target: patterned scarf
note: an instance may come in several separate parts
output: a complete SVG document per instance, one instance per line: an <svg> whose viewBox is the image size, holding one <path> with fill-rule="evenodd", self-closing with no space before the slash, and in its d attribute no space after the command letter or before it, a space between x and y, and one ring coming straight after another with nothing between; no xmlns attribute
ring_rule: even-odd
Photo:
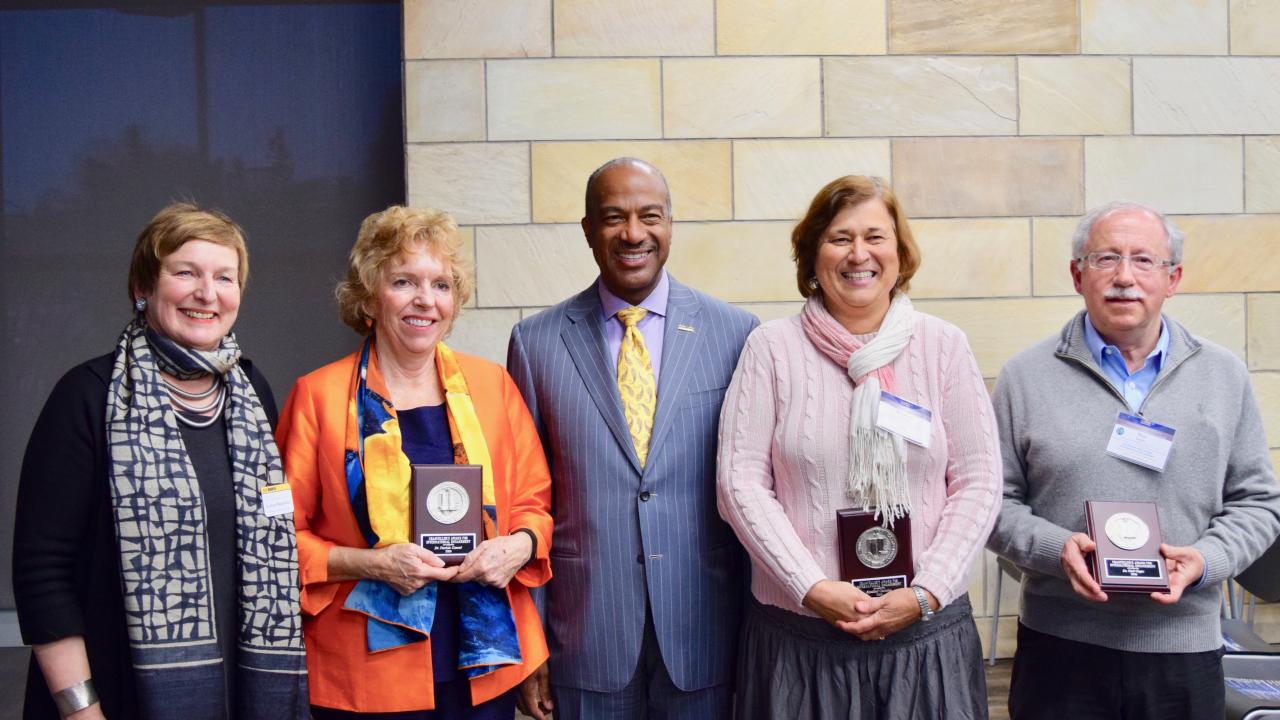
<svg viewBox="0 0 1280 720"><path fill-rule="evenodd" d="M866 344L861 343L828 312L819 294L810 297L801 312L801 321L807 336L816 347L838 364L847 368L848 374L855 385L851 406L849 448L849 469L845 485L846 494L855 501L860 501L864 510L874 507L888 525L910 513L911 506L905 467L906 447L902 438L876 427L876 415L882 390L896 392L896 379L890 365L911 339L915 322L913 305L905 293L896 292L876 336Z"/></svg>
<svg viewBox="0 0 1280 720"><path fill-rule="evenodd" d="M399 424L377 362L372 334L365 343L352 380L346 441L345 467L351 508L370 548L410 541L411 465L403 452ZM458 667L472 678L484 675L503 665L520 664L521 656L514 618L505 590L471 582L458 585L461 627ZM437 586L433 581L409 596L403 596L381 581L361 580L349 595L343 608L367 615L367 648L370 653L429 638L435 614ZM468 388L453 351L440 342L435 351L436 366L444 389L456 464L482 465L484 538L498 536L492 462Z"/></svg>
<svg viewBox="0 0 1280 720"><path fill-rule="evenodd" d="M232 334L224 337L217 350L206 352L183 347L154 331L140 315L126 327L117 344L106 407L112 505L119 551L128 636L142 717L155 720L306 718L309 710L299 599L299 580L292 515L265 516L261 506L261 487L285 482L272 430L245 371L239 365L240 350ZM169 397L162 383L160 371L187 378L213 373L222 376L229 392L224 412L236 505L239 616L237 668L227 668L219 650L203 496ZM223 679L226 672L236 672L237 707L226 707Z"/></svg>

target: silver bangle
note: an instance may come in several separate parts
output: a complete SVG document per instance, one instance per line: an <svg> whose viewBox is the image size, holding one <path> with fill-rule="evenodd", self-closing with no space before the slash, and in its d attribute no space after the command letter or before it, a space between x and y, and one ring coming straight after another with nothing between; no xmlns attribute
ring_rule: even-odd
<svg viewBox="0 0 1280 720"><path fill-rule="evenodd" d="M53 694L53 700L61 717L65 718L70 715L91 706L99 701L92 679L88 678Z"/></svg>

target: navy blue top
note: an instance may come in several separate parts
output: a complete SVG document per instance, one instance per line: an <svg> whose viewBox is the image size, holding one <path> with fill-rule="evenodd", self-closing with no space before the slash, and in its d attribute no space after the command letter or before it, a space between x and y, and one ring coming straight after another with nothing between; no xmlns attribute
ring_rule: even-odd
<svg viewBox="0 0 1280 720"><path fill-rule="evenodd" d="M445 405L441 404L404 410L396 409L402 440L402 450L412 464L454 464L452 442ZM434 682L439 683L458 679L459 631L460 624L457 586L452 583L437 583L437 603L430 636Z"/></svg>

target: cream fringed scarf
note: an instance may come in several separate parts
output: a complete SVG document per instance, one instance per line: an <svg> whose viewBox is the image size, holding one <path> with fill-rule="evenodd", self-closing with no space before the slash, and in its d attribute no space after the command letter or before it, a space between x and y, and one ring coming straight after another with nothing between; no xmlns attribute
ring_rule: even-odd
<svg viewBox="0 0 1280 720"><path fill-rule="evenodd" d="M819 350L847 369L850 379L855 383L850 416L849 469L845 485L846 493L856 502L861 502L864 509L875 508L888 524L910 513L911 506L905 466L906 451L904 439L876 427L876 414L882 390L896 392L896 380L890 365L911 339L915 323L915 314L911 302L904 292L896 292L876 336L863 345L827 311L820 296L816 295L809 298L801 313L802 324L807 336Z"/></svg>

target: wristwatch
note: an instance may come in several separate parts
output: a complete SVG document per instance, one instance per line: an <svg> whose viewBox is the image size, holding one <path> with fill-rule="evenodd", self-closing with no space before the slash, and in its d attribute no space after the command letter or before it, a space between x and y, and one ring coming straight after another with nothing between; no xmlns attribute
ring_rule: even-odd
<svg viewBox="0 0 1280 720"><path fill-rule="evenodd" d="M928 622L932 620L935 614L930 605L924 590L918 586L911 586L911 590L913 591L918 602L921 614L920 619L921 622Z"/></svg>

